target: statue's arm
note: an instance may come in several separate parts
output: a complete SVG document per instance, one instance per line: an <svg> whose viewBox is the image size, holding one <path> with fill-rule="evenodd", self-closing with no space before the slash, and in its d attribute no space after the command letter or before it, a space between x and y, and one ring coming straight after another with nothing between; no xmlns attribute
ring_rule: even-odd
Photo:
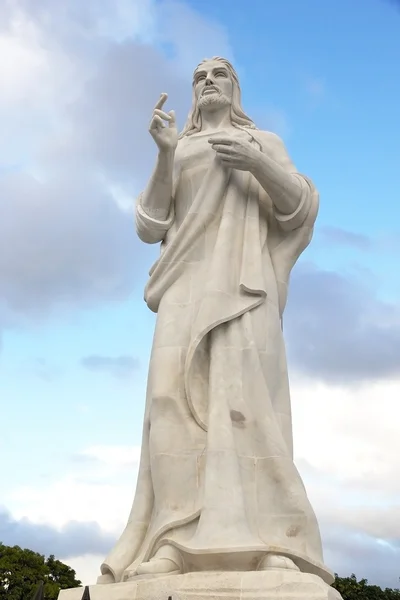
<svg viewBox="0 0 400 600"><path fill-rule="evenodd" d="M136 228L139 238L146 243L156 243L161 242L164 238L166 233L173 223L174 218L172 202L173 187L174 151L160 151L157 160L155 168L146 188L139 197L136 204Z"/></svg>
<svg viewBox="0 0 400 600"><path fill-rule="evenodd" d="M289 156L282 140L276 134L268 133L263 144L263 151L259 153L252 169L252 174L258 181L273 203L275 216L283 229L290 231L302 225L306 219L316 192L309 180L298 173Z"/></svg>

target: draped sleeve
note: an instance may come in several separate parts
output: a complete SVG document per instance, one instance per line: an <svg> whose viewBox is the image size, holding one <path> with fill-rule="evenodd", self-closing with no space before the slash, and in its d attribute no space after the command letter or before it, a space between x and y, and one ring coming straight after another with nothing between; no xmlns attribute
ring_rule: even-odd
<svg viewBox="0 0 400 600"><path fill-rule="evenodd" d="M142 198L143 194L140 194L136 202L135 218L136 230L139 238L146 243L153 244L161 242L172 225L175 219L173 202L171 202L171 207L168 215L166 219L160 219L154 210L154 214L150 215L145 211L142 205Z"/></svg>
<svg viewBox="0 0 400 600"><path fill-rule="evenodd" d="M298 172L289 155L283 142L280 137L273 133L257 131L257 137L261 145L261 150L271 158L289 174L292 176L292 181L297 184L301 191L299 204L293 213L289 214L280 213L272 203L267 193L262 191L260 195L260 202L272 206L272 212L280 228L285 232L290 232L300 227L306 222L312 208L311 205L315 197L314 188L308 179ZM286 191L282 189L282 195Z"/></svg>

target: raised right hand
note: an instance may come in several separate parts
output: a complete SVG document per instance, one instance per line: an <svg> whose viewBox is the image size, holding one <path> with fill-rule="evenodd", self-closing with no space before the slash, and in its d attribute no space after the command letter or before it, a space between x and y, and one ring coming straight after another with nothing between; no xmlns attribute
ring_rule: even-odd
<svg viewBox="0 0 400 600"><path fill-rule="evenodd" d="M175 151L178 141L178 134L174 111L172 110L167 113L162 110L162 108L168 97L167 93L162 93L159 100L155 106L149 128L149 132L155 141L160 151L164 152ZM168 121L168 127L166 127L164 121Z"/></svg>

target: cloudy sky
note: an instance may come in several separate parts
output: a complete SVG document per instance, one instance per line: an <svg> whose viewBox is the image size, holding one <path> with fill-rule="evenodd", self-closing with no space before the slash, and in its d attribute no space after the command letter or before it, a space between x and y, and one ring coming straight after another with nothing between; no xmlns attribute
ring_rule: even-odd
<svg viewBox="0 0 400 600"><path fill-rule="evenodd" d="M151 172L156 150L147 130L151 110L161 92L169 92L168 109L174 108L182 126L190 104L192 70L204 56L221 55L234 60L242 82L244 107L260 127L281 134L297 167L313 178L321 193L321 209L314 240L294 271L285 324L291 376L296 460L320 521L327 564L343 576L353 573L380 585L397 586L400 578L400 274L400 208L399 157L400 123L400 6L388 0L279 0L254 0L246 4L232 0L0 0L0 383L1 423L0 540L57 556L75 568L85 583L95 582L101 561L124 526L134 491L140 448L145 386L154 320L143 301L143 289L158 248L143 245L135 236L132 217L133 201Z"/></svg>

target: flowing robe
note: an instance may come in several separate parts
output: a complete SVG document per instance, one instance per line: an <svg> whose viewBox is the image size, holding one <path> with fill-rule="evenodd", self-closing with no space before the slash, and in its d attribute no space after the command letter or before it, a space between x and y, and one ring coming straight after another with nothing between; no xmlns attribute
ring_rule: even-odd
<svg viewBox="0 0 400 600"><path fill-rule="evenodd" d="M175 546L181 553L185 570L255 570L261 558L270 551L288 556L305 572L318 574L330 585L334 575L324 566L318 523L293 460L291 412L286 358L281 324L290 272L298 257L310 242L318 208L318 195L310 180L297 173L278 137L271 133L241 129L234 133L253 142L296 178L302 190L300 205L292 215L279 214L268 195L250 173L222 167L207 140L211 136L201 133L181 139L176 152L174 192L169 216L163 221L147 214L138 198L135 221L140 239L149 243L162 242L160 257L151 270L144 297L150 309L158 313L150 364L141 457L135 498L126 528L102 566L102 573L119 582L135 574L136 567L167 545Z"/></svg>

